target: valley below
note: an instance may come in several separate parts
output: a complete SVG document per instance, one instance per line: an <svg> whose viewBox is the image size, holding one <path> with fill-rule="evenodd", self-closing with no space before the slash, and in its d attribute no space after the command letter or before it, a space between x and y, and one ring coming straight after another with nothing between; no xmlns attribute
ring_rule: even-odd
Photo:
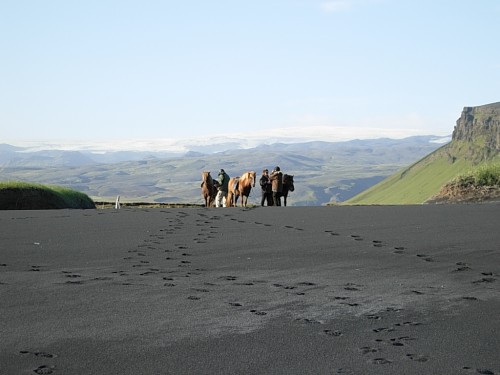
<svg viewBox="0 0 500 375"><path fill-rule="evenodd" d="M263 168L272 169L278 165L284 173L294 175L295 191L289 195L288 204L295 206L315 206L345 201L440 147L439 136L416 136L402 139L386 139L358 140L343 142L316 142L264 145L248 149L234 149L213 153L189 152L183 155L167 157L153 152L139 155L131 152L129 156L120 154L122 161L116 162L117 157L110 152L106 160L101 153L99 159L93 160L91 154L73 152L46 152L6 151L7 147L0 148L0 178L5 181L16 180L64 186L83 192L96 201L114 201L119 194L121 202L141 202L183 204L202 204L200 187L202 171L210 171L214 178L222 167L232 177L252 170L256 171L258 180ZM260 204L260 188L257 181L249 199L249 204Z"/></svg>

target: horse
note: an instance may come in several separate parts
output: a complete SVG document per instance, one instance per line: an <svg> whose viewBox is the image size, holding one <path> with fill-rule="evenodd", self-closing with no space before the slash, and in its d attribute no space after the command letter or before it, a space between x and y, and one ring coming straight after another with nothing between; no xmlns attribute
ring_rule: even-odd
<svg viewBox="0 0 500 375"><path fill-rule="evenodd" d="M214 183L214 181L210 174L210 172L205 171L203 172L202 173L201 194L203 198L205 203L205 207L213 207L215 200L216 195L217 193L217 189Z"/></svg>
<svg viewBox="0 0 500 375"><path fill-rule="evenodd" d="M229 207L233 206L237 206L237 201L239 196L241 195L241 207L247 207L248 199L252 187L255 187L256 177L256 171L250 171L243 173L241 177L235 177L230 179L228 189L227 204Z"/></svg>
<svg viewBox="0 0 500 375"><path fill-rule="evenodd" d="M293 175L284 174L282 179L283 183L282 191L282 195L284 198L284 206L288 205L287 204L287 197L289 192L293 192L294 190L294 182Z"/></svg>

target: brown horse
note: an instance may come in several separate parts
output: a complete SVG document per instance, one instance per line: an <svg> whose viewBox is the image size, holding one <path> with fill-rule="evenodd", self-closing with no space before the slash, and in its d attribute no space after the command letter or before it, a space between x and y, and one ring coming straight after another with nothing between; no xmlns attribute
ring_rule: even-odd
<svg viewBox="0 0 500 375"><path fill-rule="evenodd" d="M283 181L282 195L284 198L284 206L288 205L287 204L287 197L289 192L293 192L294 190L294 182L293 175L284 174L283 177L282 181Z"/></svg>
<svg viewBox="0 0 500 375"><path fill-rule="evenodd" d="M201 194L203 198L205 203L205 207L213 207L215 201L215 197L217 193L217 189L214 183L214 181L209 172L203 171L205 172L202 172Z"/></svg>
<svg viewBox="0 0 500 375"><path fill-rule="evenodd" d="M242 174L242 176L233 178L230 179L228 189L227 204L229 207L237 205L237 201L239 196L241 195L241 207L247 207L248 199L252 187L255 187L256 175L256 171L250 171Z"/></svg>

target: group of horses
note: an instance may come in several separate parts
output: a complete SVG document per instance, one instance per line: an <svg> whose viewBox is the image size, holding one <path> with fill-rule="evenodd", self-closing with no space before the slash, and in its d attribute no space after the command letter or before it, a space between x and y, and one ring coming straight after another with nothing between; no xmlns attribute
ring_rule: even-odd
<svg viewBox="0 0 500 375"><path fill-rule="evenodd" d="M247 207L248 201L252 188L254 188L256 183L256 172L254 171L244 172L241 176L230 178L226 198L226 207L236 207L238 199L241 195L241 207ZM202 172L201 194L204 200L205 207L213 207L215 203L215 199L218 191L216 184L208 171ZM283 184L282 196L284 197L284 206L287 206L287 197L289 192L294 190L294 186L293 175L283 174L282 180Z"/></svg>

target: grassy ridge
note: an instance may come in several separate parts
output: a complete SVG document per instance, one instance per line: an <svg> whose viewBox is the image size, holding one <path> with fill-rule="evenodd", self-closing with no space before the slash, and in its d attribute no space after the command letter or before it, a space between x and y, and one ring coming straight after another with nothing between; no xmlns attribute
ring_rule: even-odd
<svg viewBox="0 0 500 375"><path fill-rule="evenodd" d="M433 195L437 194L442 186L458 175L463 173L472 167L472 162L462 159L450 160L445 146L436 151L409 167L404 169L373 186L369 189L345 202L347 204L419 204L424 202Z"/></svg>
<svg viewBox="0 0 500 375"><path fill-rule="evenodd" d="M400 171L345 202L345 204L420 204L437 194L443 186L451 181L464 185L487 186L496 186L500 178L500 163L495 161L496 159L475 164L472 160L465 158L450 157L450 147L445 146L420 161Z"/></svg>
<svg viewBox="0 0 500 375"><path fill-rule="evenodd" d="M82 209L95 208L94 202L85 194L65 187L32 183L12 181L0 182L0 209L46 209L71 208Z"/></svg>

